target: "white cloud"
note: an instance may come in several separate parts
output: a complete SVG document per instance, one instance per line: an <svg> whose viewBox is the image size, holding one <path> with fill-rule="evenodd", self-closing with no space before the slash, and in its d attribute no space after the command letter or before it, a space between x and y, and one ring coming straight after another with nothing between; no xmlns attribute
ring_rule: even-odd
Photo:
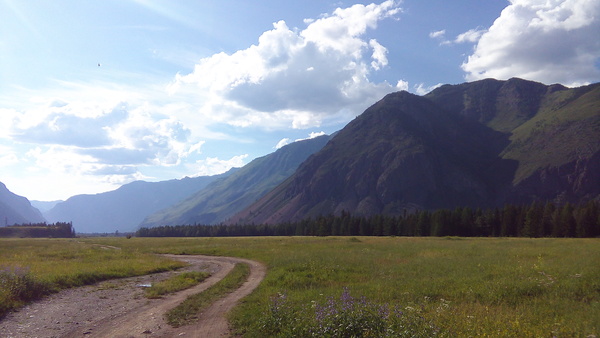
<svg viewBox="0 0 600 338"><path fill-rule="evenodd" d="M248 156L248 154L234 156L227 160L222 160L218 158L214 157L208 157L203 160L199 160L193 165L195 176L206 176L220 174L226 172L232 168L236 168L241 167L245 165L245 161Z"/></svg>
<svg viewBox="0 0 600 338"><path fill-rule="evenodd" d="M373 69L378 70L384 67L388 64L387 56L388 50L374 39L369 40L369 45L373 50L371 66Z"/></svg>
<svg viewBox="0 0 600 338"><path fill-rule="evenodd" d="M500 79L518 77L548 83L561 83L567 85L578 85L598 81L600 77L600 70L597 65L600 58L600 1L594 0L511 0L511 4L503 10L500 16L488 30L482 34L473 52L463 64L462 68L466 73L467 80L475 80L490 77Z"/></svg>
<svg viewBox="0 0 600 338"><path fill-rule="evenodd" d="M476 28L478 29L472 29L467 31L467 32L459 34L454 41L454 43L473 43L477 42L480 38L487 30Z"/></svg>
<svg viewBox="0 0 600 338"><path fill-rule="evenodd" d="M111 108L104 107L88 110L81 115L76 105L66 104L59 108L50 107L43 113L26 111L21 113L14 114L12 126L8 132L11 139L23 143L45 145L62 145L54 149L71 149L78 153L92 156L98 163L130 165L145 164L171 165L178 164L181 158L188 156L192 151L190 147L200 148L198 143L189 145L191 132L174 118L153 113L148 106L129 107L125 104L120 103ZM35 124L27 122L32 114L37 116Z"/></svg>
<svg viewBox="0 0 600 338"><path fill-rule="evenodd" d="M288 144L292 143L291 139L289 138L284 138L280 140L275 147L275 149L279 149Z"/></svg>
<svg viewBox="0 0 600 338"><path fill-rule="evenodd" d="M439 38L444 38L445 36L446 30L438 30L440 31L436 31L430 32L429 37L432 38L436 39Z"/></svg>
<svg viewBox="0 0 600 338"><path fill-rule="evenodd" d="M319 131L321 132L313 132L309 133L309 135L308 139L312 139L320 136L326 135L327 134L323 131Z"/></svg>
<svg viewBox="0 0 600 338"><path fill-rule="evenodd" d="M321 132L313 132L309 133L309 136L305 138L296 139L294 142L296 142L311 139L321 136L325 135L327 134L323 131L319 131Z"/></svg>
<svg viewBox="0 0 600 338"><path fill-rule="evenodd" d="M439 83L435 85L430 86L426 86L422 83L419 84L414 86L414 90L417 95L421 95L421 96L426 94L443 85L442 83Z"/></svg>
<svg viewBox="0 0 600 338"><path fill-rule="evenodd" d="M401 10L395 1L386 1L380 4L358 5L347 8L338 8L331 14L326 14L317 19L305 19L307 26L304 30L290 29L284 21L273 23L273 29L265 32L260 36L257 44L231 54L221 53L202 59L190 74L177 76L169 88L171 94L176 95L183 93L196 96L200 114L209 120L223 122L236 126L261 126L267 128L279 128L284 127L303 128L316 127L350 111L355 116L359 114L373 102L395 89L387 83L374 83L369 80L369 72L379 70L387 65L387 49L376 40L365 38L367 31L376 28L379 21L396 15Z"/></svg>
<svg viewBox="0 0 600 338"><path fill-rule="evenodd" d="M194 153L196 153L200 154L201 152L201 147L204 145L205 141L201 141L197 143L191 145L185 154L185 156L188 156Z"/></svg>
<svg viewBox="0 0 600 338"><path fill-rule="evenodd" d="M56 145L48 147L35 147L26 153L26 157L35 162L35 167L30 167L29 171L33 173L47 171L50 176L55 175L62 174L74 177L79 177L89 175L120 175L124 173L127 175L136 175L137 171L134 167L122 164L118 161L108 164L89 154L83 153L78 149L74 147Z"/></svg>
<svg viewBox="0 0 600 338"><path fill-rule="evenodd" d="M477 28L475 29L471 29L466 32L460 34L453 40L449 40L445 38L446 30L435 31L430 33L429 38L441 40L440 45L448 45L466 43L474 43L478 41L482 34L486 32L486 29Z"/></svg>
<svg viewBox="0 0 600 338"><path fill-rule="evenodd" d="M408 91L409 87L409 83L407 81L399 80L396 85L396 90L400 91L405 90L403 91Z"/></svg>
<svg viewBox="0 0 600 338"><path fill-rule="evenodd" d="M327 134L323 131L319 131L321 132L313 132L309 133L308 137L304 138L300 138L293 141L289 138L284 138L279 141L275 147L275 149L279 149L284 146L292 143L295 142L311 139L321 136L325 135Z"/></svg>

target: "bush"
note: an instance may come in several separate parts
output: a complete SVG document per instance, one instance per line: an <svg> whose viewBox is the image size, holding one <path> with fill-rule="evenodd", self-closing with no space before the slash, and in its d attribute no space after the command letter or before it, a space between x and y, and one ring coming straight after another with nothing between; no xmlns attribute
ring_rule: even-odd
<svg viewBox="0 0 600 338"><path fill-rule="evenodd" d="M0 268L0 319L9 311L27 302L41 298L44 295L50 292L49 287L43 283L36 281L30 273L28 269L19 267L12 268L8 267Z"/></svg>

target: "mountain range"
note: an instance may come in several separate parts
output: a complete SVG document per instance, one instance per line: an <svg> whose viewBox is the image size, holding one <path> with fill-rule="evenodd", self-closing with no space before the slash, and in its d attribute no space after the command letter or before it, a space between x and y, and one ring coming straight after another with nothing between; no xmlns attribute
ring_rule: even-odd
<svg viewBox="0 0 600 338"><path fill-rule="evenodd" d="M272 153L254 160L231 175L223 179L214 181L206 187L178 204L149 216L142 222L141 226L148 227L161 225L200 224L215 224L223 222L269 192L288 177L293 174L297 167L311 155L319 150L332 138L328 134L310 139L295 142L285 146Z"/></svg>
<svg viewBox="0 0 600 338"><path fill-rule="evenodd" d="M492 207L510 203L527 203L533 201L580 202L600 197L600 83L576 88L543 84L514 78L506 81L490 79L456 85L444 85L421 97L404 91L390 94L369 108L345 127L320 151L302 163L295 173L272 191L230 219L228 223L277 223L348 211L356 215L397 214L416 209L452 208L461 206Z"/></svg>
<svg viewBox="0 0 600 338"><path fill-rule="evenodd" d="M136 181L125 185L113 191L96 194L76 195L42 213L49 222L72 222L77 233L105 233L134 231L141 226L149 227L159 225L200 223L205 224L213 224L221 222L255 201L271 190L294 172L297 167L309 156L320 149L329 140L329 136L321 136L313 139L295 142L285 146L273 153L254 160L242 168L235 168L223 174L157 182Z"/></svg>
<svg viewBox="0 0 600 338"><path fill-rule="evenodd" d="M74 196L63 202L35 203L43 208L53 207L42 214L25 198L12 194L0 183L0 215L7 224L38 222L71 222L78 233L131 232L141 226L150 227L160 225L238 223L278 223L331 214L339 214L343 211L366 216L378 214L398 215L415 210L463 207L489 207L543 201L578 203L600 198L600 83L571 89L558 84L548 85L514 78L506 81L490 79L455 85L444 85L421 97L404 91L389 94L333 135L295 142L222 175L156 182L135 181L107 193Z"/></svg>
<svg viewBox="0 0 600 338"><path fill-rule="evenodd" d="M135 181L124 185L113 191L96 194L77 195L57 204L51 209L43 213L49 222L72 222L77 233L98 233L135 231L140 223L146 216L176 203L190 195L202 189L215 180L233 173L235 169L221 175L196 177L156 182Z"/></svg>

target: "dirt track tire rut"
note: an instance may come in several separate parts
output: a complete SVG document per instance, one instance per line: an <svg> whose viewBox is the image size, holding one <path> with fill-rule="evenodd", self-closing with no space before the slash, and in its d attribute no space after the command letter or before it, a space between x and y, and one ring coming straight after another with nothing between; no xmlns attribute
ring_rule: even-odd
<svg viewBox="0 0 600 338"><path fill-rule="evenodd" d="M100 288L98 285L66 290L41 301L29 305L17 312L10 314L0 322L0 336L5 337L188 337L225 337L231 335L225 316L241 299L249 294L260 284L266 273L265 266L257 262L241 258L195 255L164 255L170 258L185 261L193 267L208 266L212 273L204 282L192 288L158 299L151 300L140 297L139 288L135 285L142 281L141 277L131 278L119 281L125 286L113 290ZM213 304L202 312L197 323L179 328L173 328L164 321L164 314L184 300L190 295L202 292L225 277L238 262L250 265L250 274L247 281L238 289Z"/></svg>

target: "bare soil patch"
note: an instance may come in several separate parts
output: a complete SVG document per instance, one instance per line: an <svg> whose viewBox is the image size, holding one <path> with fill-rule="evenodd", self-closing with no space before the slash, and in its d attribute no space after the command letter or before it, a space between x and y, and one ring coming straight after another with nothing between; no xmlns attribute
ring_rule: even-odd
<svg viewBox="0 0 600 338"><path fill-rule="evenodd" d="M102 282L94 285L65 290L34 303L6 316L0 323L0 336L5 337L178 337L218 337L231 335L224 315L235 306L239 300L253 291L261 283L267 269L258 262L237 258L194 255L185 256L175 255L165 255L171 258L188 262L190 266L176 272L169 272ZM236 263L250 264L251 270L248 280L237 290L218 301L200 314L198 322L187 326L173 328L164 321L164 313L186 299L189 295L204 291L227 275ZM175 273L180 273L184 271L207 271L211 273L210 277L195 287L158 299L148 299L143 296L143 286L163 280Z"/></svg>

